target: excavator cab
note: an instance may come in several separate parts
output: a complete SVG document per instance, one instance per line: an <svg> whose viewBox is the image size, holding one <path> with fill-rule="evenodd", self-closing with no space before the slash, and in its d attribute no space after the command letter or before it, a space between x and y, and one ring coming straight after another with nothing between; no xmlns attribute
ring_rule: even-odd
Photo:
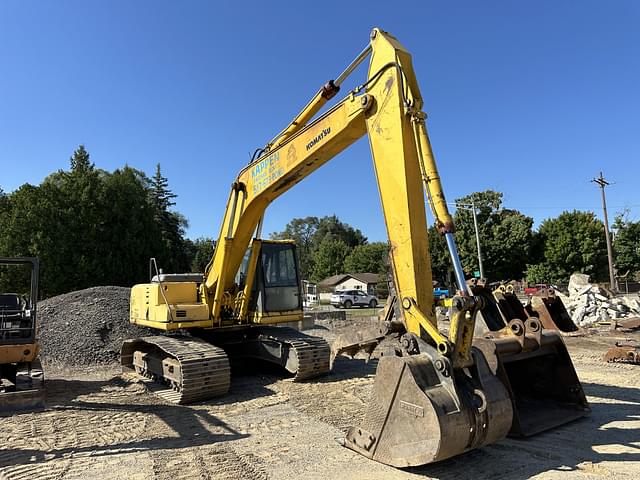
<svg viewBox="0 0 640 480"><path fill-rule="evenodd" d="M295 243L288 241L259 240L260 247L259 260L256 266L255 277L251 291L248 309L254 316L256 323L264 323L270 313L293 312L302 312L301 283L298 266ZM250 262L246 261L238 274L243 275L243 268ZM250 254L245 257L249 260Z"/></svg>

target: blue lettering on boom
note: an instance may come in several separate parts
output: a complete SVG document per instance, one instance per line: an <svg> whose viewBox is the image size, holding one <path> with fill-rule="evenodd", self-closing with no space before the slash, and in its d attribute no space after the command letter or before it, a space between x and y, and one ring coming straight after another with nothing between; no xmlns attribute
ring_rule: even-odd
<svg viewBox="0 0 640 480"><path fill-rule="evenodd" d="M271 155L265 159L258 162L253 168L251 172L251 177L256 179L256 176L260 176L264 171L269 169L268 168L273 166L275 162L279 161L279 152L275 152L275 153Z"/></svg>

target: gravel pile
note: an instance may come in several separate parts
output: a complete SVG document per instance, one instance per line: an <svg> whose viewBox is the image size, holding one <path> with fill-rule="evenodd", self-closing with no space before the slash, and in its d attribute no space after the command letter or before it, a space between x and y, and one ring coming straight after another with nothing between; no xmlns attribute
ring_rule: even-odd
<svg viewBox="0 0 640 480"><path fill-rule="evenodd" d="M129 323L129 302L130 288L110 286L102 286L85 289L61 295L39 302L38 307L41 354L43 361L72 366L111 364L118 362L120 349L123 340L139 336L154 334L152 330L135 326Z"/></svg>

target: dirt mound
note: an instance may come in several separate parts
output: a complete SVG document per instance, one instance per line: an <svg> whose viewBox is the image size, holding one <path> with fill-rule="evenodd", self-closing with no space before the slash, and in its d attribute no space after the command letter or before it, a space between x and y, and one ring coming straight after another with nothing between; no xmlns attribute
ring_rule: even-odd
<svg viewBox="0 0 640 480"><path fill-rule="evenodd" d="M118 363L121 342L125 339L154 333L149 329L134 326L129 323L129 304L130 288L110 286L100 286L72 292L47 299L38 303L38 310L40 330L41 357L44 362L74 366Z"/></svg>

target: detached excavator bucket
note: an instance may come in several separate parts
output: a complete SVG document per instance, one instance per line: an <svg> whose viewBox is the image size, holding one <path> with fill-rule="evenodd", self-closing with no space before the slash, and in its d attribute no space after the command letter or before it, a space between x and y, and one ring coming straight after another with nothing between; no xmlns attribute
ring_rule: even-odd
<svg viewBox="0 0 640 480"><path fill-rule="evenodd" d="M501 286L489 294L485 287L473 286L473 293L484 298L485 304L479 317L485 323L476 330L483 332L482 338L475 339L474 345L482 349L492 368L508 389L512 399L514 412L513 425L510 432L511 436L529 436L569 422L586 415L589 411L588 404L569 355L559 332L577 330L559 298L547 292L535 298L534 303L538 308L524 307L510 286ZM491 358L497 359L492 365Z"/></svg>
<svg viewBox="0 0 640 480"><path fill-rule="evenodd" d="M614 362L636 364L640 365L640 343L633 341L629 341L625 342L616 342L615 346L608 349L604 356L604 360L607 362Z"/></svg>
<svg viewBox="0 0 640 480"><path fill-rule="evenodd" d="M505 318L509 320L514 319L519 319L525 321L532 316L525 308L510 285L504 286L502 285L493 291L493 296L500 310Z"/></svg>
<svg viewBox="0 0 640 480"><path fill-rule="evenodd" d="M590 410L584 393L563 340L557 331L542 329L538 320L533 317L524 322L518 319L511 320L505 329L490 334L488 338L474 340L474 345L482 350L489 363L491 369L500 379L509 392L513 407L513 423L509 432L511 436L529 436L565 424L588 414Z"/></svg>
<svg viewBox="0 0 640 480"><path fill-rule="evenodd" d="M349 429L345 439L345 446L367 457L385 464L400 467L416 466L442 460L502 439L507 435L512 423L512 404L507 389L490 370L483 354L478 349L473 349L474 366L466 371L452 369L448 359L438 354L432 347L419 340L421 353L407 356L383 356L378 363L373 395L362 425Z"/></svg>
<svg viewBox="0 0 640 480"><path fill-rule="evenodd" d="M5 416L12 415L16 413L21 413L32 412L42 410L45 408L45 392L43 388L37 389L19 391L15 391L0 393L0 416Z"/></svg>
<svg viewBox="0 0 640 480"><path fill-rule="evenodd" d="M538 316L544 329L553 329L565 333L577 332L579 330L568 313L561 299L555 295L554 289L544 289L531 297L531 302L528 308L531 314Z"/></svg>

